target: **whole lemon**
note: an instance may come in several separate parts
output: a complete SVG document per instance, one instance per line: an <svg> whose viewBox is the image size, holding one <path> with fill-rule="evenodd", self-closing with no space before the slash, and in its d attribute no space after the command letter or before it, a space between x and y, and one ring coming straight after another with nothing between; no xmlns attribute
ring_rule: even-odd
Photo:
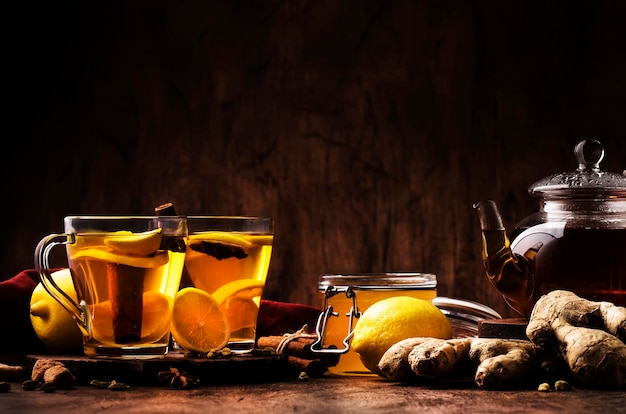
<svg viewBox="0 0 626 414"><path fill-rule="evenodd" d="M82 348L82 334L77 324L66 310L48 293L40 282L33 291L30 302L30 317L31 323L36 334L45 345L52 350L60 353L65 352L70 353L79 352ZM73 299L77 302L77 297L69 269L65 269L52 273L52 277L56 284Z"/></svg>
<svg viewBox="0 0 626 414"><path fill-rule="evenodd" d="M381 375L378 363L383 354L394 344L407 338L418 337L430 337L448 339L452 337L452 328L446 316L434 305L428 301L407 296L398 296L381 300L376 302L363 312L356 325L350 347L359 355L364 366L372 372Z"/></svg>

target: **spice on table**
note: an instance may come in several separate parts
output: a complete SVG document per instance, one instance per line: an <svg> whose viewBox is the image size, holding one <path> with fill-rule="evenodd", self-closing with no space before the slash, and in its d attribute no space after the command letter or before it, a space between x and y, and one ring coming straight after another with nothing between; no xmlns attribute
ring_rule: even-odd
<svg viewBox="0 0 626 414"><path fill-rule="evenodd" d="M114 391L124 391L129 389L131 387L128 385L114 380L108 385L107 389Z"/></svg>
<svg viewBox="0 0 626 414"><path fill-rule="evenodd" d="M27 391L31 391L36 390L40 388L42 384L36 381L31 380L27 380L22 383L22 389L26 390Z"/></svg>
<svg viewBox="0 0 626 414"><path fill-rule="evenodd" d="M57 388L57 386L52 382L47 382L49 383L44 383L39 389L45 392L48 393L56 392Z"/></svg>
<svg viewBox="0 0 626 414"><path fill-rule="evenodd" d="M569 391L573 389L573 388L570 383L564 380L558 380L555 382L554 389L557 391Z"/></svg>
<svg viewBox="0 0 626 414"><path fill-rule="evenodd" d="M185 372L181 373L178 369L174 367L170 367L170 370L166 371L159 372L157 375L160 382L168 384L170 388L177 389L189 389L197 387L201 383L196 377L192 376Z"/></svg>
<svg viewBox="0 0 626 414"><path fill-rule="evenodd" d="M543 392L547 392L551 391L551 388L549 384L544 382L544 383L539 384L538 389L538 391Z"/></svg>

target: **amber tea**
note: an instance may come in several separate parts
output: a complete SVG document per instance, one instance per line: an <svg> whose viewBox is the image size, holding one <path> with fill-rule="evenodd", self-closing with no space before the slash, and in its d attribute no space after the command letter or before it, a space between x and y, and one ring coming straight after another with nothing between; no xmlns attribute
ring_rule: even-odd
<svg viewBox="0 0 626 414"><path fill-rule="evenodd" d="M230 331L228 346L235 353L249 352L254 348L257 320L261 297L264 289L271 258L273 241L272 220L268 218L243 217L189 216L190 233L188 249L185 257L184 278L183 283L200 289L212 295L219 304L227 319Z"/></svg>
<svg viewBox="0 0 626 414"><path fill-rule="evenodd" d="M350 319L349 314L355 302L359 312L363 312L373 304L383 299L399 296L409 296L420 299L431 301L437 296L436 283L436 276L431 274L417 273L384 273L380 274L332 275L322 275L318 287L318 296L322 305L326 310L330 305L336 315L328 318L324 332L322 345L326 347L330 346L342 349L344 342L349 332ZM341 355L337 365L328 369L331 374L342 375L373 375L362 363L358 355L353 351L349 349ZM358 318L353 320L352 329L356 324Z"/></svg>
<svg viewBox="0 0 626 414"><path fill-rule="evenodd" d="M512 236L516 240L511 246L513 252L525 257L531 264L534 270L535 290L536 297L558 289L569 290L585 298L596 301L609 301L621 306L626 306L626 255L624 254L626 245L626 229L576 228L546 225L542 225L542 231L524 233L521 229L516 229Z"/></svg>

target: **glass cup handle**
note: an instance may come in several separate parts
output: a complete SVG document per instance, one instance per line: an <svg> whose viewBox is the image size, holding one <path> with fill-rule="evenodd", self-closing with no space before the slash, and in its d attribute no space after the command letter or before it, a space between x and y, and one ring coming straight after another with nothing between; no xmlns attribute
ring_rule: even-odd
<svg viewBox="0 0 626 414"><path fill-rule="evenodd" d="M51 276L49 258L50 253L55 247L74 243L74 235L70 234L51 234L41 239L36 248L34 258L35 269L39 275L43 287L62 307L66 309L77 323L83 332L85 333L90 331L88 324L89 318L86 317L87 306L83 301L79 304L58 286Z"/></svg>
<svg viewBox="0 0 626 414"><path fill-rule="evenodd" d="M316 353L337 354L343 354L349 351L350 341L354 332L353 330L354 320L360 317L361 313L358 309L356 301L356 294L353 289L349 287L345 289L336 289L330 286L325 291L324 310L318 318L316 326L317 340L311 346L311 351ZM338 313L333 311L332 305L328 305L328 299L341 292L345 292L346 297L351 298L353 303L351 309L346 315L349 319L347 336L343 339L343 348L323 348L324 339L327 323L330 317L339 317Z"/></svg>

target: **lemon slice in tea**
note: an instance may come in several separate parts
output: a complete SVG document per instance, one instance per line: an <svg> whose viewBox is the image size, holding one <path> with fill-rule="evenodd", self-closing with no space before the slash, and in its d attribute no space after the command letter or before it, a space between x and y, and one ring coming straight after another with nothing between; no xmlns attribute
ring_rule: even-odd
<svg viewBox="0 0 626 414"><path fill-rule="evenodd" d="M157 229L140 233L133 233L129 231L119 231L107 236L104 240L105 245L115 251L138 256L148 256L156 252L160 246L162 238L161 229L157 227Z"/></svg>
<svg viewBox="0 0 626 414"><path fill-rule="evenodd" d="M203 353L223 348L228 343L230 332L227 320L218 303L211 295L197 288L187 287L178 292L174 301L171 326L171 332L176 341L185 349L192 352Z"/></svg>
<svg viewBox="0 0 626 414"><path fill-rule="evenodd" d="M244 297L233 296L223 301L220 305L228 321L230 329L233 333L246 328L253 328L256 324L258 315L259 307L255 301Z"/></svg>
<svg viewBox="0 0 626 414"><path fill-rule="evenodd" d="M167 296L155 291L148 291L143 294L143 304L141 334L141 342L150 343L161 339L167 332L168 328L166 316L168 313L171 301ZM115 344L113 325L113 319L111 301L103 301L92 306L91 311L93 318L93 336L100 342L110 344Z"/></svg>
<svg viewBox="0 0 626 414"><path fill-rule="evenodd" d="M213 296L218 303L221 304L227 299L231 297L236 296L240 298L251 299L262 295L264 284L265 283L254 279L239 279L224 285L217 289L213 294Z"/></svg>
<svg viewBox="0 0 626 414"><path fill-rule="evenodd" d="M153 256L146 257L132 256L121 254L117 254L113 252L101 250L94 248L90 248L81 250L71 256L70 260L76 260L82 258L97 260L120 264L134 267L145 268L155 268L166 264L169 260L168 253L163 251L159 252Z"/></svg>

